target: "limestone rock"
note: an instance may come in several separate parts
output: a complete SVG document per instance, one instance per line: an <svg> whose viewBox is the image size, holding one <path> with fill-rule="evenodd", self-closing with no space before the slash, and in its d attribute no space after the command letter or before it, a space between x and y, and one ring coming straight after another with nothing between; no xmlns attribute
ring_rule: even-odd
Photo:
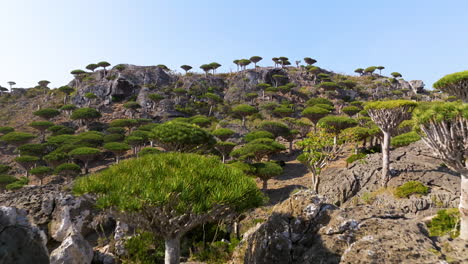
<svg viewBox="0 0 468 264"><path fill-rule="evenodd" d="M50 258L50 263L53 264L90 264L93 258L94 253L92 248L86 240L79 234L72 234L66 238L59 247L52 251Z"/></svg>
<svg viewBox="0 0 468 264"><path fill-rule="evenodd" d="M46 238L44 233L34 225L31 225L27 217L26 211L12 207L1 206L0 209L0 263L31 264L29 263L45 264L49 263L49 258L46 246Z"/></svg>
<svg viewBox="0 0 468 264"><path fill-rule="evenodd" d="M420 93L424 91L425 84L424 83L422 80L412 80L408 82L410 83L409 84L414 93Z"/></svg>

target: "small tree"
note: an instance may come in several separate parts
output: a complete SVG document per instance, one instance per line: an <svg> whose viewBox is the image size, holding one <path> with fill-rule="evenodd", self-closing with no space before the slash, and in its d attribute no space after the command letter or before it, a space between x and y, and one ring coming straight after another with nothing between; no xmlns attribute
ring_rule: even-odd
<svg viewBox="0 0 468 264"><path fill-rule="evenodd" d="M398 127L402 121L407 120L411 118L411 113L417 103L405 100L393 100L389 101L382 101L370 102L366 104L365 109L373 121L381 130L383 134L382 151L382 184L385 188L389 180L390 146L390 142L393 131Z"/></svg>
<svg viewBox="0 0 468 264"><path fill-rule="evenodd" d="M86 66L86 70L87 69L93 72L99 67L99 65L92 63L94 64L89 64Z"/></svg>
<svg viewBox="0 0 468 264"><path fill-rule="evenodd" d="M265 191L268 189L268 180L274 177L281 175L283 171L283 168L279 165L273 162L261 162L259 163L255 163L253 164L254 170L254 175L261 179L263 183L262 189Z"/></svg>
<svg viewBox="0 0 468 264"><path fill-rule="evenodd" d="M79 120L84 123L85 127L86 131L88 126L93 120L100 118L101 116L100 112L93 108L79 108L73 112L70 118L73 120Z"/></svg>
<svg viewBox="0 0 468 264"><path fill-rule="evenodd" d="M361 111L362 110L358 107L354 106L347 106L342 108L343 113L344 113L350 117L352 117Z"/></svg>
<svg viewBox="0 0 468 264"><path fill-rule="evenodd" d="M39 160L39 158L34 156L22 155L24 156L16 157L15 160L19 165L25 169L26 173L26 178L30 177L29 176L29 171Z"/></svg>
<svg viewBox="0 0 468 264"><path fill-rule="evenodd" d="M66 178L67 180L80 174L81 172L81 168L77 165L73 163L63 163L56 167L54 171L55 174Z"/></svg>
<svg viewBox="0 0 468 264"><path fill-rule="evenodd" d="M109 124L110 127L118 127L127 128L127 131L131 132L135 126L136 127L138 125L138 121L134 119L114 119L116 120L112 120Z"/></svg>
<svg viewBox="0 0 468 264"><path fill-rule="evenodd" d="M259 111L254 107L246 104L242 104L234 107L232 110L234 114L240 116L242 119L242 126L245 127L245 121L246 117L256 113Z"/></svg>
<svg viewBox="0 0 468 264"><path fill-rule="evenodd" d="M263 58L259 56L252 56L250 59L251 62L254 63L254 67L256 68L257 67L257 63L261 61Z"/></svg>
<svg viewBox="0 0 468 264"><path fill-rule="evenodd" d="M42 185L42 182L45 177L51 174L52 174L53 170L49 167L44 166L41 166L34 168L30 170L30 174L31 174L37 177L40 181L40 185Z"/></svg>
<svg viewBox="0 0 468 264"><path fill-rule="evenodd" d="M264 138L274 139L275 138L273 134L269 132L265 131L254 131L247 133L244 137L244 141L246 142L250 142L257 139Z"/></svg>
<svg viewBox="0 0 468 264"><path fill-rule="evenodd" d="M364 69L364 74L370 74L372 76L375 71L377 68L378 67L373 66L369 66L371 67L366 67L368 68Z"/></svg>
<svg viewBox="0 0 468 264"><path fill-rule="evenodd" d="M36 121L31 123L30 122L30 126L35 129L39 131L41 138L41 142L44 142L45 140L45 132L48 128L53 126L55 124L49 121Z"/></svg>
<svg viewBox="0 0 468 264"><path fill-rule="evenodd" d="M50 81L46 80L42 80L38 82L38 85L43 88L47 88L47 87L50 83Z"/></svg>
<svg viewBox="0 0 468 264"><path fill-rule="evenodd" d="M208 72L213 68L208 64L204 64L199 67L205 72L205 76L207 77L208 76Z"/></svg>
<svg viewBox="0 0 468 264"><path fill-rule="evenodd" d="M322 118L328 115L330 112L329 110L319 107L315 106L311 106L304 109L301 114L304 118L305 117L311 121L314 127L314 130L316 133L317 129L317 122Z"/></svg>
<svg viewBox="0 0 468 264"><path fill-rule="evenodd" d="M462 71L464 72L459 72L447 75L436 82L433 86L437 89L441 91L445 92L452 96L454 96L460 99L465 103L468 103L468 71Z"/></svg>
<svg viewBox="0 0 468 264"><path fill-rule="evenodd" d="M133 118L138 109L142 107L136 102L134 101L128 101L130 102L126 102L123 106L130 111L130 118Z"/></svg>
<svg viewBox="0 0 468 264"><path fill-rule="evenodd" d="M215 159L193 154L164 153L157 155L149 155L120 163L101 173L78 179L74 187L75 194L92 193L98 194L98 205L104 208L112 207L124 213L129 221L139 227L150 231L156 236L165 238L165 264L178 264L180 256L180 240L182 236L193 228L209 221L220 219L234 213L238 213L261 204L263 198L252 179L244 175L243 171L226 166Z"/></svg>
<svg viewBox="0 0 468 264"><path fill-rule="evenodd" d="M213 72L214 75L216 71L216 69L217 69L222 66L222 65L216 62L213 62L209 64L210 67Z"/></svg>
<svg viewBox="0 0 468 264"><path fill-rule="evenodd" d="M272 59L273 63L274 61L274 67L276 68L279 63L280 59L279 61L279 58L275 57L273 58Z"/></svg>
<svg viewBox="0 0 468 264"><path fill-rule="evenodd" d="M103 148L111 152L115 155L116 161L117 165L118 164L120 160L120 156L124 155L127 151L131 149L131 148L128 144L115 142L109 142L111 143L104 144Z"/></svg>
<svg viewBox="0 0 468 264"><path fill-rule="evenodd" d="M226 157L227 156L229 155L236 145L235 143L226 141L219 141L215 144L215 148L222 156L222 163L225 163Z"/></svg>
<svg viewBox="0 0 468 264"><path fill-rule="evenodd" d="M75 105L71 104L66 104L59 108L60 111L64 111L68 116L71 116L72 112L78 108Z"/></svg>
<svg viewBox="0 0 468 264"><path fill-rule="evenodd" d="M44 119L49 120L59 115L60 115L60 111L56 110L58 109L49 108L46 108L33 112L33 115L38 116Z"/></svg>
<svg viewBox="0 0 468 264"><path fill-rule="evenodd" d="M342 130L347 129L345 128L353 127L357 125L357 121L351 118L343 116L326 116L318 121L317 125L322 128L328 133L333 135L333 139L334 145L336 148L338 145L338 136Z"/></svg>
<svg viewBox="0 0 468 264"><path fill-rule="evenodd" d="M166 97L163 97L165 96L155 93L151 94L149 94L148 97L153 103L152 102L152 107L153 111L155 109L157 104Z"/></svg>
<svg viewBox="0 0 468 264"><path fill-rule="evenodd" d="M266 156L268 158L272 155L280 152L286 149L283 145L277 142L272 139L266 138L260 138L251 141L242 147L235 150L231 152L231 156L236 157L242 160L253 160L257 162L261 162Z"/></svg>
<svg viewBox="0 0 468 264"><path fill-rule="evenodd" d="M208 116L212 116L211 115L213 109L213 106L222 101L222 98L219 96L213 93L207 93L203 96L207 99L210 106Z"/></svg>
<svg viewBox="0 0 468 264"><path fill-rule="evenodd" d="M8 83L10 87L10 91L12 91L12 88L15 84L16 86L16 83L12 81L8 81L10 82L6 82Z"/></svg>
<svg viewBox="0 0 468 264"><path fill-rule="evenodd" d="M202 151L211 148L215 144L215 140L213 136L204 130L195 125L179 122L166 122L156 127L151 131L150 136L156 143L167 151L191 152Z"/></svg>
<svg viewBox="0 0 468 264"><path fill-rule="evenodd" d="M320 180L320 175L323 168L332 160L334 160L341 151L341 148L337 148L334 143L333 139L333 135L320 131L321 132L312 134L307 138L297 143L299 147L303 148L303 152L299 157L298 155L298 160L306 166L312 174L312 187L315 192L318 193L318 191Z"/></svg>
<svg viewBox="0 0 468 264"><path fill-rule="evenodd" d="M414 115L416 122L420 129L419 132L423 140L429 147L437 158L439 158L448 166L461 174L461 191L459 208L460 214L460 238L468 241L468 167L466 161L468 157L468 137L467 133L468 117L468 105L455 102L451 103L434 103L429 106L416 108ZM466 91L468 88L458 87Z"/></svg>
<svg viewBox="0 0 468 264"><path fill-rule="evenodd" d="M392 72L391 74L395 79L400 78L403 76L398 72Z"/></svg>
<svg viewBox="0 0 468 264"><path fill-rule="evenodd" d="M4 135L10 133L10 132L14 132L16 130L12 127L7 126L4 126L0 127L0 135Z"/></svg>
<svg viewBox="0 0 468 264"><path fill-rule="evenodd" d="M88 175L88 168L89 162L93 160L100 154L100 150L95 148L87 147L81 147L73 150L69 152L70 156L83 162L84 164L84 173Z"/></svg>
<svg viewBox="0 0 468 264"><path fill-rule="evenodd" d="M106 73L107 69L106 71L106 67L109 67L111 64L105 61L100 61L102 62L97 63L98 67L102 67L103 68L105 73Z"/></svg>
<svg viewBox="0 0 468 264"><path fill-rule="evenodd" d="M240 63L239 65L240 60L237 59L232 62L237 66L237 73L239 70Z"/></svg>
<svg viewBox="0 0 468 264"><path fill-rule="evenodd" d="M241 69L246 70L246 68L251 62L250 60L246 59L242 59L239 61L239 65L241 66Z"/></svg>
<svg viewBox="0 0 468 264"><path fill-rule="evenodd" d="M381 71L386 68L383 66L378 66L375 68L379 70L379 75L381 75Z"/></svg>
<svg viewBox="0 0 468 264"><path fill-rule="evenodd" d="M266 99L265 98L265 90L271 87L271 85L266 83L261 83L256 86L262 90L262 100Z"/></svg>
<svg viewBox="0 0 468 264"><path fill-rule="evenodd" d="M227 128L220 128L215 130L212 133L212 135L218 138L222 141L226 141L228 139L233 135L236 133L232 130Z"/></svg>
<svg viewBox="0 0 468 264"><path fill-rule="evenodd" d="M89 107L94 100L98 98L94 93L90 92L86 93L84 96L87 100L88 98L88 102L87 106Z"/></svg>
<svg viewBox="0 0 468 264"><path fill-rule="evenodd" d="M5 141L7 143L16 147L18 147L27 143L31 141L35 136L29 133L21 132L11 132L6 134L1 137L0 138L1 141Z"/></svg>
<svg viewBox="0 0 468 264"><path fill-rule="evenodd" d="M185 72L187 75L188 71L192 69L192 66L186 65L182 65L181 67Z"/></svg>
<svg viewBox="0 0 468 264"><path fill-rule="evenodd" d="M305 57L304 60L305 63L310 66L316 63L317 62L316 60L309 57Z"/></svg>
<svg viewBox="0 0 468 264"><path fill-rule="evenodd" d="M64 102L65 105L68 99L71 93L72 93L76 90L75 89L69 86L62 86L58 88L58 90L64 93L65 93Z"/></svg>
<svg viewBox="0 0 468 264"><path fill-rule="evenodd" d="M290 130L288 126L283 123L279 122L271 121L263 121L263 122L259 124L258 128L261 130L269 132L273 134L275 138L281 136L283 137L289 134L290 132Z"/></svg>

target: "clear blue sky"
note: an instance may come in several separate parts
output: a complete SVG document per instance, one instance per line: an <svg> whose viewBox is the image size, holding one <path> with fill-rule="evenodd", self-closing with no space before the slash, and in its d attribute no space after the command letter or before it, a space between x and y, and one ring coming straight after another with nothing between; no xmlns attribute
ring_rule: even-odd
<svg viewBox="0 0 468 264"><path fill-rule="evenodd" d="M272 65L271 58L275 56L288 56L292 62L307 56L317 59L320 67L343 73L353 74L354 69L374 65L384 65L386 74L395 71L401 72L406 80L423 79L430 88L434 81L446 74L468 69L468 0L396 0L390 1L306 0L302 1L254 0L235 0L231 1L209 0L192 1L188 0L83 0L79 1L57 0L0 0L0 85L7 86L6 81L16 81L18 87L32 87L42 78L51 81L51 87L58 87L67 83L71 79L70 70L84 67L90 63L106 60L112 64L127 63L142 65L166 64L169 68L178 68L183 64L189 64L199 71L199 65L215 61L223 64L222 71L236 69L231 60L258 55L265 59L259 65Z"/></svg>

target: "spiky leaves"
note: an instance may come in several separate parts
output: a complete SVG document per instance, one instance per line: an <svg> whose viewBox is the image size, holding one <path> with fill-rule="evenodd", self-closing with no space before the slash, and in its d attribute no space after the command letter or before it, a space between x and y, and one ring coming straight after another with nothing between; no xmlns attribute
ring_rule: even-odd
<svg viewBox="0 0 468 264"><path fill-rule="evenodd" d="M158 145L168 151L191 152L202 151L210 148L214 145L215 141L213 136L204 130L195 125L179 122L166 122L156 127L151 131L150 136Z"/></svg>
<svg viewBox="0 0 468 264"><path fill-rule="evenodd" d="M464 72L459 72L447 75L436 82L433 86L437 89L447 93L452 96L455 96L463 101L463 102L468 103L468 71L462 71Z"/></svg>
<svg viewBox="0 0 468 264"><path fill-rule="evenodd" d="M90 193L98 194L98 206L105 208L113 207L122 212L126 213L136 226L151 231L155 235L163 237L166 241L166 263L179 263L180 239L184 234L196 226L224 217L233 212L241 212L247 209L258 206L262 203L263 197L252 178L248 177L240 170L225 165L215 159L193 154L169 153L164 153L157 155L147 155L143 157L122 162L109 168L101 173L78 179L73 189L77 194Z"/></svg>

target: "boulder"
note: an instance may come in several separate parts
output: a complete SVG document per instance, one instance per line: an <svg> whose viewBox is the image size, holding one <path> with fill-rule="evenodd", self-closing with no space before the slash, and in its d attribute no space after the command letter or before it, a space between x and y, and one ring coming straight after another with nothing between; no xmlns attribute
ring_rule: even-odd
<svg viewBox="0 0 468 264"><path fill-rule="evenodd" d="M46 246L46 236L40 229L30 223L30 222L27 218L27 211L11 207L0 206L0 263L5 263L28 264L32 263L39 264L49 264L49 259L48 252Z"/></svg>
<svg viewBox="0 0 468 264"><path fill-rule="evenodd" d="M72 264L90 264L93 259L94 254L93 249L89 243L78 233L73 233L64 239L60 246L51 252L50 259L50 264L65 264L63 263Z"/></svg>
<svg viewBox="0 0 468 264"><path fill-rule="evenodd" d="M421 80L412 80L408 82L413 92L417 94L423 92L424 90L425 85L423 81Z"/></svg>

